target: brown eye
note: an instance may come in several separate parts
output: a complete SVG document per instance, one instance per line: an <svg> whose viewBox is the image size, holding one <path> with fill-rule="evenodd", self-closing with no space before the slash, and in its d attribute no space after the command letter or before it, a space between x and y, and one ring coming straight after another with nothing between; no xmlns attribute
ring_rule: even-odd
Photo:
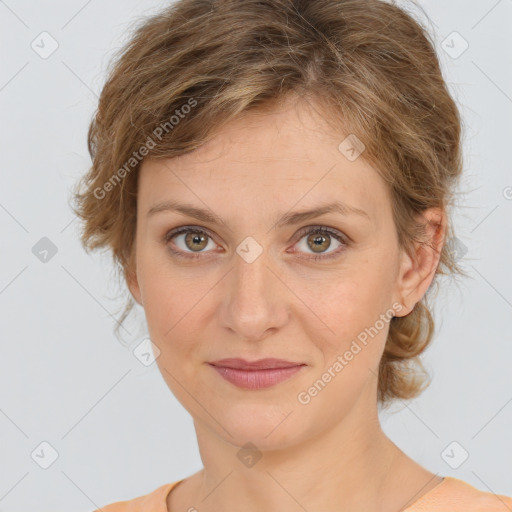
<svg viewBox="0 0 512 512"><path fill-rule="evenodd" d="M350 245L349 239L344 235L336 230L322 226L311 229L303 229L299 242L294 245L299 246L299 250L294 249L292 252L315 254L311 259L320 260L325 260L338 256L344 249ZM164 238L166 244L170 252L174 255L178 257L193 259L203 257L211 252L215 252L216 244L208 233L202 229L183 226L167 233ZM333 244L333 242L339 246L334 245L334 250L329 251Z"/></svg>
<svg viewBox="0 0 512 512"><path fill-rule="evenodd" d="M190 232L184 237L185 245L194 252L203 250L207 245L207 240L209 237L203 233L197 232Z"/></svg>
<svg viewBox="0 0 512 512"><path fill-rule="evenodd" d="M171 231L165 235L164 240L172 254L186 258L190 258L201 257L201 255L213 251L205 249L215 249L216 245L213 241L212 237L205 231L197 228L186 227L182 227ZM177 249L173 248L172 246L176 247Z"/></svg>
<svg viewBox="0 0 512 512"><path fill-rule="evenodd" d="M343 234L330 228L320 226L315 228L306 228L301 231L301 237L297 245L298 249L293 252L302 252L311 254L315 254L318 256L312 256L312 259L319 260L326 260L338 256L350 243ZM334 243L334 250L330 250Z"/></svg>
<svg viewBox="0 0 512 512"><path fill-rule="evenodd" d="M330 237L329 235L319 234L310 234L307 238L307 243L310 248L315 252L322 252L327 249L328 249L331 244Z"/></svg>

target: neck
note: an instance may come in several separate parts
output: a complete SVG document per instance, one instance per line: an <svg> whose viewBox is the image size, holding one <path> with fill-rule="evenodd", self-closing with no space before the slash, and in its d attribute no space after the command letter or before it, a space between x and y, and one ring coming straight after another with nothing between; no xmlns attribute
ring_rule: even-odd
<svg viewBox="0 0 512 512"><path fill-rule="evenodd" d="M229 443L206 425L196 421L195 427L204 468L194 475L194 490L188 494L194 497L194 503L183 504L188 509L193 506L202 512L236 509L251 512L266 510L279 510L283 512L296 512L300 509L345 512L357 510L398 510L405 504L404 496L409 496L420 487L412 487L400 495L401 484L410 476L411 464L407 469L404 464L405 454L385 435L380 426L376 406L374 414L358 410L356 406L341 422L327 430L323 430L299 442L288 441L271 444L272 435L255 442L257 450L253 452L241 450L242 442L237 445ZM245 464L241 461L240 454L254 457ZM428 480L429 473L421 468L424 485ZM417 485L420 466L415 465Z"/></svg>

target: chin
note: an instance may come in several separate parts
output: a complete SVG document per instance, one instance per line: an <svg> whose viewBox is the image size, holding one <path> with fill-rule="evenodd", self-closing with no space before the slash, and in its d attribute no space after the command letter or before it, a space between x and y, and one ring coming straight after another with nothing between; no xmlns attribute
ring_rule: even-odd
<svg viewBox="0 0 512 512"><path fill-rule="evenodd" d="M278 433L276 429L273 433L271 428L267 430L266 425L259 430L253 426L234 430L230 430L232 437L228 435L224 432L222 433L224 440L240 450L241 452L250 451L270 452L277 451L288 448L300 442L300 435L295 435L290 431L285 429Z"/></svg>
<svg viewBox="0 0 512 512"><path fill-rule="evenodd" d="M256 446L259 450L278 450L297 444L308 437L307 426L303 418L299 417L298 411L291 412L294 408L286 407L281 408L271 405L260 404L244 407L237 407L220 415L211 412L220 424L211 425L211 418L207 419L211 426L226 442L241 448L249 442Z"/></svg>

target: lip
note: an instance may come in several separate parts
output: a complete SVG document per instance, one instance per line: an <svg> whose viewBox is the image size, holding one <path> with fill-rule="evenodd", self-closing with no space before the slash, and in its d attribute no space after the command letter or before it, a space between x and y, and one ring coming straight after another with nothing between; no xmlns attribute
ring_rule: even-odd
<svg viewBox="0 0 512 512"><path fill-rule="evenodd" d="M267 358L253 361L249 361L239 358L228 358L208 363L214 366L243 370L253 370L274 369L295 367L306 364L299 362L294 362L273 358Z"/></svg>
<svg viewBox="0 0 512 512"><path fill-rule="evenodd" d="M268 358L252 362L241 359L226 359L209 363L225 380L241 388L253 390L262 389L274 386L290 378L307 365L303 363L292 362L278 359L272 359Z"/></svg>

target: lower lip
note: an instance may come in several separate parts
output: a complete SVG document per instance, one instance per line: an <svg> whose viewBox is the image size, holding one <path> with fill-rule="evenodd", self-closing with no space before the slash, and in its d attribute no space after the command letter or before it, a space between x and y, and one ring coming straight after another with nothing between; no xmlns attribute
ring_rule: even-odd
<svg viewBox="0 0 512 512"><path fill-rule="evenodd" d="M253 390L267 388L275 385L288 379L303 368L305 365L296 366L285 368L281 368L258 370L243 370L217 366L211 365L224 379L241 388L249 389Z"/></svg>

